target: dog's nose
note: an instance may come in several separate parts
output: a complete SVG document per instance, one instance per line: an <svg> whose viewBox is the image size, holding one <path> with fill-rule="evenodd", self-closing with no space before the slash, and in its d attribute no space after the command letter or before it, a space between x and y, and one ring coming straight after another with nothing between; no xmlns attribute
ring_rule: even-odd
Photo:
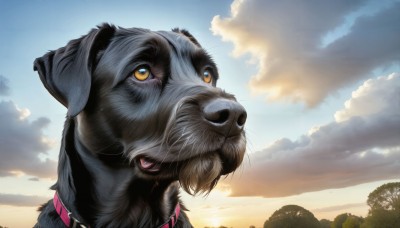
<svg viewBox="0 0 400 228"><path fill-rule="evenodd" d="M206 104L203 108L203 114L206 121L212 126L215 131L228 137L234 136L240 134L242 131L247 118L247 114L243 106L238 103L238 102L231 100L220 98L211 101Z"/></svg>

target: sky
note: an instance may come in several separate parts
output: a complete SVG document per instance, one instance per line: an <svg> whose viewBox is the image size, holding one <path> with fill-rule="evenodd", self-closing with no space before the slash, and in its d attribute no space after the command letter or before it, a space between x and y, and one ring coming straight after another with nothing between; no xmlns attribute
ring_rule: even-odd
<svg viewBox="0 0 400 228"><path fill-rule="evenodd" d="M245 129L248 143L246 156L242 166L233 174L222 180L208 196L192 196L181 194L185 204L190 210L188 214L194 226L262 227L263 223L276 210L288 204L296 204L309 210L319 219L333 219L336 215L346 212L366 217L368 210L366 202L369 193L382 184L400 180L400 13L400 1L391 0L373 1L364 0L310 1L237 0L145 1L52 1L48 0L16 1L0 0L0 184L0 225L12 227L32 227L37 217L36 208L54 195L48 188L55 182L58 152L66 109L45 90L33 68L33 61L47 52L63 46L70 40L81 36L104 21L123 27L141 27L156 30L169 30L176 27L188 29L213 57L220 71L218 86L236 95L237 100L247 109L248 117Z"/></svg>

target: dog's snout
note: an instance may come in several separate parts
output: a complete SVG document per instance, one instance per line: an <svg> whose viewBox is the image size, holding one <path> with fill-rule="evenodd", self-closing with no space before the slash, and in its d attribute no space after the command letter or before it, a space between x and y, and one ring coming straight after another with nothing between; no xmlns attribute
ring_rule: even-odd
<svg viewBox="0 0 400 228"><path fill-rule="evenodd" d="M215 131L228 137L234 136L240 134L242 131L247 118L247 114L243 106L238 103L238 102L231 100L219 98L211 101L206 104L203 108L203 114L206 121L212 126Z"/></svg>

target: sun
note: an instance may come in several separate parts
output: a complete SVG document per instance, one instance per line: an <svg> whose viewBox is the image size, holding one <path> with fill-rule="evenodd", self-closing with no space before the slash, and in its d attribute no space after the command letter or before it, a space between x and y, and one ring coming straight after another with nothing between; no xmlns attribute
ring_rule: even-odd
<svg viewBox="0 0 400 228"><path fill-rule="evenodd" d="M217 217L213 217L209 219L209 220L211 224L209 224L213 227L217 227L221 226L221 219Z"/></svg>

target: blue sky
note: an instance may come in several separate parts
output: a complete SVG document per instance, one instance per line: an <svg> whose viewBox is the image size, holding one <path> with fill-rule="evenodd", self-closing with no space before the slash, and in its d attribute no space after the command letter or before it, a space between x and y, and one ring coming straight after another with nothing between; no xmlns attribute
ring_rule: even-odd
<svg viewBox="0 0 400 228"><path fill-rule="evenodd" d="M33 61L47 52L63 46L70 40L81 36L97 25L106 22L123 27L142 27L154 30L169 30L176 27L188 29L214 58L220 70L219 86L234 94L247 109L248 117L246 128L248 139L248 156L243 166L236 175L220 183L215 191L207 199L184 196L191 211L189 215L198 227L212 223L237 227L262 224L274 211L286 204L298 204L307 208L321 218L349 212L365 216L367 209L365 202L368 193L384 182L400 178L393 170L400 170L400 131L395 129L400 122L399 92L400 52L400 34L399 1L338 1L313 3L309 1L293 3L256 0L182 1L173 0L129 1L10 1L0 0L0 114L3 118L0 122L0 182L8 188L0 190L0 225L23 227L34 222L36 215L34 205L53 194L48 189L54 181L54 170L66 109L45 90L33 68ZM259 205L249 208L248 223L238 212L241 206L249 203ZM30 220L24 224L13 217L20 212L28 213ZM10 147L14 131L20 140L18 147ZM210 220L201 219L208 214L216 215Z"/></svg>

